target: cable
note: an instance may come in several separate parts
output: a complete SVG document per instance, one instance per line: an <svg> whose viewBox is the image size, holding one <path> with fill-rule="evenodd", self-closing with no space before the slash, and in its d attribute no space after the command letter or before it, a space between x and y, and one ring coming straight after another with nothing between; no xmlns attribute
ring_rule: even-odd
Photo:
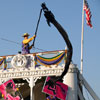
<svg viewBox="0 0 100 100"><path fill-rule="evenodd" d="M20 43L10 40L4 38L0 38L2 40L7 41L13 43L20 45L22 45Z"/></svg>
<svg viewBox="0 0 100 100"><path fill-rule="evenodd" d="M19 45L21 45L21 43L10 40L4 38L0 38L1 40L6 41L12 43ZM44 50L39 48L33 47L33 49L41 50L42 51L47 52L47 50Z"/></svg>
<svg viewBox="0 0 100 100"><path fill-rule="evenodd" d="M42 49L34 47L33 48L33 49L42 50L40 51L47 52L47 50Z"/></svg>

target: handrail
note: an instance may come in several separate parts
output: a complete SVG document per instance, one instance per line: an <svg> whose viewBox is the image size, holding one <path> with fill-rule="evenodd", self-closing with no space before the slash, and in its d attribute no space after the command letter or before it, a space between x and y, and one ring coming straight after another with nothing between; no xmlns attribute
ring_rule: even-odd
<svg viewBox="0 0 100 100"><path fill-rule="evenodd" d="M48 54L52 53L50 54L55 53L63 51L66 51L67 53L67 50L53 50L55 51L50 51L42 52L38 52L27 54L23 54L21 55L25 55L38 54ZM8 55L0 56L0 58L10 56L15 56L17 54L13 55L15 54L11 55Z"/></svg>
<svg viewBox="0 0 100 100"><path fill-rule="evenodd" d="M16 68L14 69L19 68L25 68L29 67L28 68L32 67L34 69L38 67L38 69L40 65L44 65L46 67L52 67L50 66L55 65L57 66L62 63L63 60L65 63L65 59L64 59L67 53L67 50L55 50L57 51L53 51L43 52L37 53L23 54L9 55L4 56L0 56L0 69L5 69L3 70ZM41 55L46 55L44 56Z"/></svg>

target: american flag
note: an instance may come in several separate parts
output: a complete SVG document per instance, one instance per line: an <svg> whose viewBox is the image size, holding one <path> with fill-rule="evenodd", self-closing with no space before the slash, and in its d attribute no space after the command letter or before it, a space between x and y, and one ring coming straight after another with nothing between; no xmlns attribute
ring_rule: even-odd
<svg viewBox="0 0 100 100"><path fill-rule="evenodd" d="M86 13L86 19L87 25L91 27L92 29L91 17L92 16L91 13L89 6L86 0L84 0L84 10Z"/></svg>

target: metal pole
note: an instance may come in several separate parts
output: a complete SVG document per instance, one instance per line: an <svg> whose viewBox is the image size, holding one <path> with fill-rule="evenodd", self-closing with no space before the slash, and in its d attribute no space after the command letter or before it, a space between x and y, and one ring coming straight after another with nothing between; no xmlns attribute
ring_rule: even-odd
<svg viewBox="0 0 100 100"><path fill-rule="evenodd" d="M84 37L83 32L84 34L84 2L86 1L83 0L83 4L82 13L82 26L81 39L81 71L80 71L82 75L83 71L83 46L84 40L83 42Z"/></svg>
<svg viewBox="0 0 100 100"><path fill-rule="evenodd" d="M35 35L37 35L37 31L39 26L39 24L42 12L42 8L40 11L39 17L36 28ZM34 47L36 36L33 41L33 47Z"/></svg>
<svg viewBox="0 0 100 100"><path fill-rule="evenodd" d="M33 91L34 81L32 76L30 79L30 100L34 100Z"/></svg>
<svg viewBox="0 0 100 100"><path fill-rule="evenodd" d="M82 82L85 87L93 98L95 100L100 100L100 99L91 87L84 78L81 74L79 74L79 78Z"/></svg>

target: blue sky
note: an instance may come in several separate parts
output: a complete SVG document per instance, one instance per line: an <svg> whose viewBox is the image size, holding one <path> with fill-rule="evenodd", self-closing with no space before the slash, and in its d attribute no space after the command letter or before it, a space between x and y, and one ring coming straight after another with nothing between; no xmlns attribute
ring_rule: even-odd
<svg viewBox="0 0 100 100"><path fill-rule="evenodd" d="M41 3L45 2L50 10L54 13L56 19L64 28L67 32L72 43L73 47L73 62L78 65L79 69L80 68L80 64L81 44L81 34L82 14L82 0L0 0L0 38L4 38L13 41L20 43L21 43L23 39L22 37L23 33L27 32L31 35L30 36L34 35L35 30L37 22L39 16L39 12L41 8ZM100 0L88 0L88 2L92 15L92 22L93 26L92 30L89 26L86 25L86 20L84 20L84 57L83 68L84 66L83 72L84 76L94 90L99 96L100 92L100 77L99 79L100 73L100 52L99 54L100 48L100 44L99 46L100 40ZM51 27L48 26L44 17L42 13L42 15L36 39L35 46L35 47L43 49L48 51L55 50L60 50L65 49L65 43L63 39L59 33L53 25L51 25ZM0 56L7 55L17 54L18 51L21 51L21 45L16 44L5 41L4 41L0 39ZM36 51L31 50L31 52L41 52L38 50L34 50Z"/></svg>

